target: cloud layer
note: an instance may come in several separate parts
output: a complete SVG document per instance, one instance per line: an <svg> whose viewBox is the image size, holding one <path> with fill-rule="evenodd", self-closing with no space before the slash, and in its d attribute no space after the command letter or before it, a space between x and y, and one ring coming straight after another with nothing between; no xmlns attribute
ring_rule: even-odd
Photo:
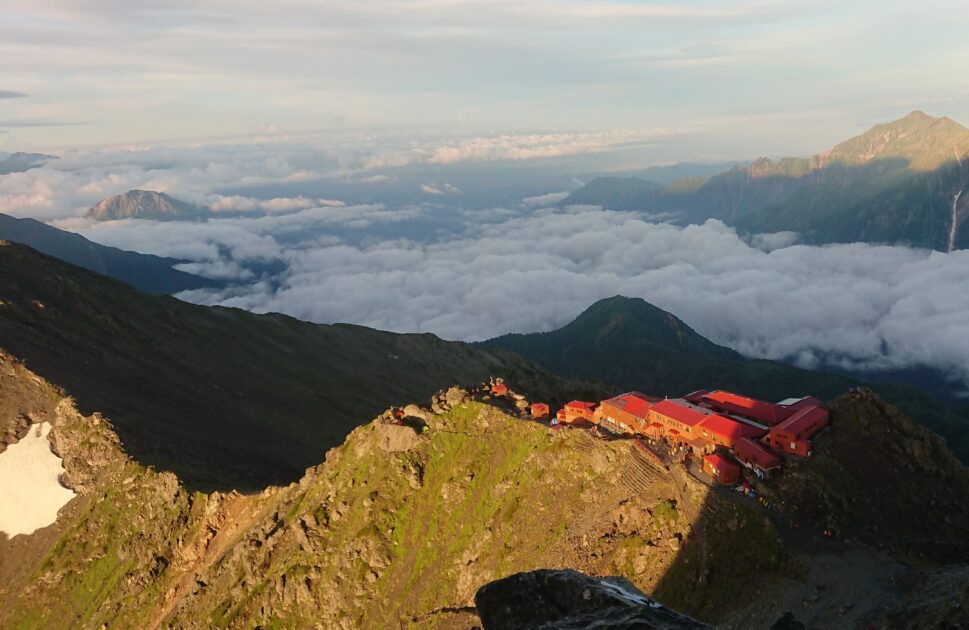
<svg viewBox="0 0 969 630"><path fill-rule="evenodd" d="M642 297L676 314L707 337L754 357L794 360L807 367L828 364L854 369L888 370L926 365L969 383L969 252L942 253L858 244L817 247L799 245L793 232L743 238L718 221L681 229L641 214L611 212L592 207L555 207L575 184L573 158L521 157L537 147L567 155L579 150L595 157L640 137L634 131L596 136L568 134L453 138L326 136L193 146L138 146L70 152L40 168L0 177L0 212L43 219L111 246L186 259L185 270L232 282L230 290L182 295L200 303L236 306L260 312L277 311L318 322L350 322L403 332L429 331L451 339L477 340L505 333L547 330L563 325L596 300L618 294ZM79 216L100 199L133 188L159 190L215 210L214 219L196 223L121 221L93 224Z"/></svg>
<svg viewBox="0 0 969 630"><path fill-rule="evenodd" d="M794 360L808 368L826 364L854 369L887 370L924 365L944 371L966 384L969 376L969 251L947 254L905 248L859 244L824 246L790 245L791 235L745 240L719 221L684 228L649 222L633 214L583 207L535 210L524 204L515 209L491 213L491 222L480 222L476 214L453 209L464 227L459 233L402 237L415 222L426 220L432 208L395 209L376 206L312 209L281 216L219 220L200 225L129 222L101 225L85 230L85 235L102 242L202 261L192 269L231 277L235 271L243 284L221 293L193 292L181 297L201 303L235 306L259 312L275 311L318 322L352 322L399 332L429 331L450 339L477 340L505 333L549 330L565 324L596 300L618 294L643 298L678 315L705 336L753 357ZM282 270L271 278L255 278L247 267L276 260ZM394 226L379 239L372 235L381 227Z"/></svg>

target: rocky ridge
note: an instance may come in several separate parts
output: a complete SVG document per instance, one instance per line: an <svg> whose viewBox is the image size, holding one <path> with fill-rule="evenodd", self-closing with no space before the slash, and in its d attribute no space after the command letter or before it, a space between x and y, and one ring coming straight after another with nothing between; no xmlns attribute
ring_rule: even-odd
<svg viewBox="0 0 969 630"><path fill-rule="evenodd" d="M601 441L580 430L553 430L513 416L516 411L481 402L470 390L454 387L436 394L428 406L414 405L391 409L354 431L296 483L251 494L188 492L174 475L143 466L125 454L110 421L99 414L81 415L72 400L7 355L3 355L0 386L3 409L52 422L51 441L68 469L63 481L78 493L55 524L32 535L0 540L0 627L157 628L302 628L415 627L468 628L481 622L475 597L482 585L523 570L571 568L593 575L615 575L674 609L727 628L768 627L792 605L785 595L798 594L797 618L831 626L865 619L874 629L898 619L913 628L926 619L958 619L951 603L965 571L955 566L865 598L845 588L813 592L801 582L814 554L823 552L829 577L845 573L848 547L798 548L785 524L752 502L712 489L674 465L670 472L652 465L629 440ZM881 409L863 396L834 403L832 413L876 414ZM620 619L637 611L620 609Z"/></svg>
<svg viewBox="0 0 969 630"><path fill-rule="evenodd" d="M474 594L482 584L516 571L568 565L592 573L621 573L646 590L655 591L682 549L697 537L691 526L705 502L705 487L698 483L674 483L638 460L633 445L623 442L599 443L580 430L551 433L538 424L517 420L453 387L434 399L438 414L426 407L407 408L427 428L419 429L381 417L353 432L343 446L330 450L324 463L308 470L298 483L253 494L187 492L173 475L144 467L126 456L108 422L98 414L82 416L67 397L54 406L52 439L69 472L64 481L80 495L63 509L57 524L35 534L0 542L0 626L56 627L67 619L78 628L149 627L307 627L334 628L419 626L468 628L474 622ZM756 516L727 504L740 522L763 523ZM624 474L631 464L640 471L634 479Z"/></svg>

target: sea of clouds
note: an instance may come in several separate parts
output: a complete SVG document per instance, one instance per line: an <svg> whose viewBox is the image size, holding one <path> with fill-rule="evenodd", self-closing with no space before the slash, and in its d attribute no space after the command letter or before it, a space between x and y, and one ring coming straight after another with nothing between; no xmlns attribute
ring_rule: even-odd
<svg viewBox="0 0 969 630"><path fill-rule="evenodd" d="M341 178L396 177L393 170L349 168L346 160L306 149L239 151L204 147L168 155L118 152L125 160L79 156L58 165L0 178L0 210L39 217L108 245L184 259L186 270L226 281L226 289L185 292L178 297L198 303L234 306L258 312L279 312L319 323L350 322L398 332L432 332L448 339L479 340L510 332L548 331L567 323L596 300L618 294L640 297L675 314L706 337L753 357L790 360L807 367L830 366L869 371L930 367L969 385L969 251L945 253L900 247L859 244L807 246L790 233L745 237L717 220L683 228L640 213L610 211L588 206L557 207L565 191L546 191L500 207L474 208L434 191L411 203L349 203L330 193L325 182ZM162 189L217 209L235 196L233 208L250 214L218 214L203 222L118 221L95 224L78 218L85 208L105 196L134 187ZM258 198L214 192L243 180L276 181L307 177L310 171L322 182L313 195ZM437 170L428 185L443 193L449 172ZM386 155L441 156L449 152L395 150Z"/></svg>

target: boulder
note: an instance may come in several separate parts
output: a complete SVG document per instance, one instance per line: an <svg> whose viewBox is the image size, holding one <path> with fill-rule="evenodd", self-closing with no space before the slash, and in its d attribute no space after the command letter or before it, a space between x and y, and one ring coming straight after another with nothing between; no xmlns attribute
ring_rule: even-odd
<svg viewBox="0 0 969 630"><path fill-rule="evenodd" d="M405 417L412 417L421 419L425 421L430 420L432 414L425 410L414 404L408 404L403 409L403 413Z"/></svg>
<svg viewBox="0 0 969 630"><path fill-rule="evenodd" d="M646 596L627 580L621 577L596 578L571 570L538 570L533 572L520 573L486 584L475 594L475 602L484 630L500 629L511 630L528 628L563 629L595 628L604 630L651 629L699 629L711 627L663 606Z"/></svg>
<svg viewBox="0 0 969 630"><path fill-rule="evenodd" d="M455 386L453 386L446 391L445 400L450 407L454 407L463 403L470 401L471 397L465 389Z"/></svg>
<svg viewBox="0 0 969 630"><path fill-rule="evenodd" d="M406 425L402 425L383 423L377 423L375 431L376 435L376 439L378 447L386 452L401 452L406 451L414 446L420 441L420 437L413 427Z"/></svg>

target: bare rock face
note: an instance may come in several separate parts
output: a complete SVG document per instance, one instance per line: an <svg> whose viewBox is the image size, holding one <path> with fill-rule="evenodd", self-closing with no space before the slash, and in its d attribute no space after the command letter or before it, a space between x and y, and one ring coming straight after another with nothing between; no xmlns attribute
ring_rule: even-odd
<svg viewBox="0 0 969 630"><path fill-rule="evenodd" d="M702 629L711 627L664 607L646 596L625 578L617 577L594 578L572 570L537 570L513 575L487 584L478 591L474 599L484 630L547 629L576 629L593 627L605 630L647 630Z"/></svg>
<svg viewBox="0 0 969 630"><path fill-rule="evenodd" d="M377 444L382 450L392 453L407 451L418 443L420 439L418 434L412 426L405 425L378 423L375 428Z"/></svg>
<svg viewBox="0 0 969 630"><path fill-rule="evenodd" d="M450 388L449 388L445 394L445 399L448 405L452 408L469 401L471 398L470 394L465 389L455 386Z"/></svg>

